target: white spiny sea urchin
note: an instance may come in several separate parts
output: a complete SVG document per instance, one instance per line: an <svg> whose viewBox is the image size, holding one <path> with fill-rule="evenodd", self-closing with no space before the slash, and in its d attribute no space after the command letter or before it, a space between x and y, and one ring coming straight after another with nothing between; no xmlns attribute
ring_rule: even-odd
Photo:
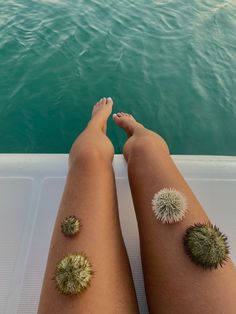
<svg viewBox="0 0 236 314"><path fill-rule="evenodd" d="M159 192L155 194L152 200L152 208L157 219L161 221L163 223L170 223L168 224L175 223L181 221L184 217L186 213L187 205L185 197L178 191L173 188L164 188L159 191Z"/></svg>
<svg viewBox="0 0 236 314"><path fill-rule="evenodd" d="M64 219L64 220L61 224L61 230L64 235L68 237L70 237L74 236L79 232L81 225L80 220L74 216L69 216Z"/></svg>
<svg viewBox="0 0 236 314"><path fill-rule="evenodd" d="M83 291L90 285L90 281L93 273L91 265L88 259L82 252L78 254L71 254L65 257L58 263L56 267L55 272L53 279L55 280L57 288L62 294L71 295L75 295L79 294Z"/></svg>

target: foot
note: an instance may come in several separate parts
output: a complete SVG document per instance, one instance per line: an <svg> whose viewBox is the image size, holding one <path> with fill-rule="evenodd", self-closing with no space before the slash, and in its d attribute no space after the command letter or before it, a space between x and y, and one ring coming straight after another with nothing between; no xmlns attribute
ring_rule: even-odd
<svg viewBox="0 0 236 314"><path fill-rule="evenodd" d="M109 97L107 98L103 97L105 98L101 98L94 106L92 111L92 115L91 119L89 123L90 126L93 126L101 128L101 129L106 135L107 124L107 120L110 115L112 111L113 102L111 98Z"/></svg>
<svg viewBox="0 0 236 314"><path fill-rule="evenodd" d="M141 129L145 129L141 124L137 122L131 114L120 112L121 113L113 114L113 119L118 126L123 129L124 129L128 137L130 137L134 134L135 130L136 132Z"/></svg>
<svg viewBox="0 0 236 314"><path fill-rule="evenodd" d="M135 120L133 116L127 113L126 113L120 112L122 113L113 114L113 119L118 126L125 130L126 133L128 137L128 139L125 144L123 148L124 157L125 157L127 161L129 157L131 152L136 144L142 145L143 144L145 145L147 141L152 143L158 144L158 147L159 145L162 150L162 148L167 151L169 151L166 142L157 134L147 129L141 124Z"/></svg>

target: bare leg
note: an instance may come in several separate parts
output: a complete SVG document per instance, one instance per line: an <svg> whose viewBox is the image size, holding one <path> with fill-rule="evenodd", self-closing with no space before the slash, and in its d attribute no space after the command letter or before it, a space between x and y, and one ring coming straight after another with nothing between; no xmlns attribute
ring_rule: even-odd
<svg viewBox="0 0 236 314"><path fill-rule="evenodd" d="M116 123L125 130L129 138L124 147L124 155L128 163L128 175L139 228L142 260L146 290L150 313L171 313L220 314L224 313L231 314L235 313L236 303L236 271L230 259L224 267L209 271L193 264L184 251L182 239L185 231L191 224L208 222L208 218L192 191L176 167L170 156L168 147L164 140L157 134L146 129L131 116L123 113L119 113L113 117ZM151 203L154 193L165 187L172 187L180 191L186 196L190 210L182 222L170 225L163 224L157 221L152 211Z"/></svg>
<svg viewBox="0 0 236 314"><path fill-rule="evenodd" d="M110 115L112 110L112 100L104 98L94 106L92 118L84 132L80 135L73 145L70 154L69 171L65 188L54 229L41 296L38 312L39 314L58 313L69 314L88 313L96 314L103 313L138 313L136 298L129 264L120 229L117 205L117 201L112 162L114 151L113 146L105 134L107 119ZM67 296L59 293L55 287L55 283L52 279L57 262L70 253L78 253L84 252L93 266L94 274L91 280L91 286L79 296ZM60 223L69 215L74 215L81 219L82 226L79 234L73 238L67 238L60 232Z"/></svg>

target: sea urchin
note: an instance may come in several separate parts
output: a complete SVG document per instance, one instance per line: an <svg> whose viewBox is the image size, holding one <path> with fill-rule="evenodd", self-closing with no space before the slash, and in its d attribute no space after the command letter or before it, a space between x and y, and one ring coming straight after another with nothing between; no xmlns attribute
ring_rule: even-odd
<svg viewBox="0 0 236 314"><path fill-rule="evenodd" d="M79 232L81 225L80 220L78 219L74 216L69 216L64 219L64 220L61 224L61 230L64 235L68 237L71 237L75 235Z"/></svg>
<svg viewBox="0 0 236 314"><path fill-rule="evenodd" d="M187 229L185 233L183 238L185 250L195 264L199 265L206 269L217 268L220 264L221 268L228 257L229 251L229 246L227 241L227 237L215 226L210 223L201 224L199 223L191 226Z"/></svg>
<svg viewBox="0 0 236 314"><path fill-rule="evenodd" d="M181 221L184 217L186 213L187 204L184 196L178 191L172 188L164 188L159 191L159 192L155 194L152 200L152 208L157 219L161 221L163 223L173 223Z"/></svg>
<svg viewBox="0 0 236 314"><path fill-rule="evenodd" d="M68 295L74 295L79 294L89 286L92 274L93 274L92 268L90 262L84 254L80 253L81 254L72 254L65 257L58 263L55 270L55 274L53 278L56 282L56 286L61 293Z"/></svg>

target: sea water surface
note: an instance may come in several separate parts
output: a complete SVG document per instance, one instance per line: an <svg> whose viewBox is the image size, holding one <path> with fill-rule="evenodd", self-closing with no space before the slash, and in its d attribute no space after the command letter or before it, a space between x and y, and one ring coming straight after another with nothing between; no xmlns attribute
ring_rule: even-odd
<svg viewBox="0 0 236 314"><path fill-rule="evenodd" d="M196 0L187 1L174 0L17 0L0 0L0 153L67 153L73 141L86 125L91 113L92 106L100 97L109 96L114 99L114 112L125 111L132 114L147 127L159 133L167 140L172 154L201 154L236 155L236 1ZM116 153L120 153L126 136L110 119L108 125L108 134L114 144Z"/></svg>

